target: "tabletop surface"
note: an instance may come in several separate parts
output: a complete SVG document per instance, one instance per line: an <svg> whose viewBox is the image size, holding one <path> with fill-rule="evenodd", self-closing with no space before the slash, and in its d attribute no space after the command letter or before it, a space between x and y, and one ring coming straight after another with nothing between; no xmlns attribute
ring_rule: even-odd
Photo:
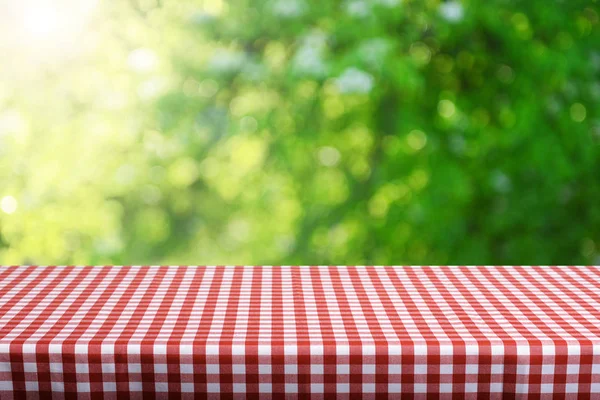
<svg viewBox="0 0 600 400"><path fill-rule="evenodd" d="M214 398L297 398L302 394L315 398L347 398L350 392L364 398L396 398L400 392L412 398L518 398L529 394L541 398L600 399L600 267L317 267L172 266L39 267L17 266L0 268L0 399L26 398L30 393L45 398L103 399L136 398Z"/></svg>
<svg viewBox="0 0 600 400"><path fill-rule="evenodd" d="M4 267L0 272L0 344L12 342L60 343L179 342L208 343L253 343L340 344L358 342L364 344L410 342L428 344L518 345L600 343L600 267L308 267L182 266L146 267L142 266L70 267Z"/></svg>

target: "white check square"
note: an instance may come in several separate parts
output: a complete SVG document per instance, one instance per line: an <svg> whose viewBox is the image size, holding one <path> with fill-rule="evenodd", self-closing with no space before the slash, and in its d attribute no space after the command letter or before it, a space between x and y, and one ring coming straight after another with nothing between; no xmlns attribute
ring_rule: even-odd
<svg viewBox="0 0 600 400"><path fill-rule="evenodd" d="M452 383L440 383L439 387L441 393L452 393L453 387Z"/></svg>
<svg viewBox="0 0 600 400"><path fill-rule="evenodd" d="M63 371L63 365L58 363L50 363L50 372L55 373L62 373Z"/></svg>
<svg viewBox="0 0 600 400"><path fill-rule="evenodd" d="M210 393L219 393L220 391L220 384L218 383L208 383L207 386L207 392Z"/></svg>
<svg viewBox="0 0 600 400"><path fill-rule="evenodd" d="M271 393L272 391L272 384L270 383L259 383L259 392L262 393Z"/></svg>
<svg viewBox="0 0 600 400"><path fill-rule="evenodd" d="M295 383L285 383L285 392L288 393L298 393L298 385Z"/></svg>
<svg viewBox="0 0 600 400"><path fill-rule="evenodd" d="M181 391L184 393L194 393L194 384L192 383L181 383Z"/></svg>
<svg viewBox="0 0 600 400"><path fill-rule="evenodd" d="M318 383L311 383L311 392L314 393L323 393L324 391L324 384Z"/></svg>
<svg viewBox="0 0 600 400"><path fill-rule="evenodd" d="M193 364L181 364L180 367L180 373L183 374L193 374L194 370L194 368Z"/></svg>
<svg viewBox="0 0 600 400"><path fill-rule="evenodd" d="M298 365L294 364L286 364L284 368L284 373L290 375L296 375L298 372Z"/></svg>
<svg viewBox="0 0 600 400"><path fill-rule="evenodd" d="M34 373L37 372L37 364L32 362L33 363L26 362L24 363L23 364L23 368L24 372ZM10 368L5 371L10 372ZM7 363L6 363L7 365L9 364Z"/></svg>
<svg viewBox="0 0 600 400"><path fill-rule="evenodd" d="M220 368L219 369L219 364L207 364L206 367L206 373L209 374L219 374Z"/></svg>
<svg viewBox="0 0 600 400"><path fill-rule="evenodd" d="M234 383L233 386L233 392L236 393L245 393L246 391L246 384L244 383Z"/></svg>
<svg viewBox="0 0 600 400"><path fill-rule="evenodd" d="M414 367L414 374L417 375L424 375L428 373L428 366L424 364L415 364Z"/></svg>
<svg viewBox="0 0 600 400"><path fill-rule="evenodd" d="M363 364L363 374L375 374L376 370L376 366L372 364Z"/></svg>
<svg viewBox="0 0 600 400"><path fill-rule="evenodd" d="M168 383L166 382L156 382L155 385L155 391L159 393L165 393L169 391Z"/></svg>
<svg viewBox="0 0 600 400"><path fill-rule="evenodd" d="M397 375L401 374L402 370L402 369L401 365L397 364L389 364L388 367L388 374L393 375Z"/></svg>
<svg viewBox="0 0 600 400"><path fill-rule="evenodd" d="M389 384L388 385L388 392L391 393L401 393L401 384L397 383L391 383Z"/></svg>
<svg viewBox="0 0 600 400"><path fill-rule="evenodd" d="M540 392L543 393L553 393L554 391L554 385L552 384L544 383L540 385Z"/></svg>
<svg viewBox="0 0 600 400"><path fill-rule="evenodd" d="M135 363L131 363L129 364L128 365L128 371L131 373L141 373L142 371L142 369L141 364ZM87 365L86 366L87 368Z"/></svg>

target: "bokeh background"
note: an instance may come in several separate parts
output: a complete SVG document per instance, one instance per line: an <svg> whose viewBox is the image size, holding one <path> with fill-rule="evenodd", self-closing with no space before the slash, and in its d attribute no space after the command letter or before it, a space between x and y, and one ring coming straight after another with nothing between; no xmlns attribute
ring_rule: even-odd
<svg viewBox="0 0 600 400"><path fill-rule="evenodd" d="M495 0L486 1L390 0L103 0L25 0L0 2L0 263L50 264L527 264L600 263L600 5L599 1Z"/></svg>

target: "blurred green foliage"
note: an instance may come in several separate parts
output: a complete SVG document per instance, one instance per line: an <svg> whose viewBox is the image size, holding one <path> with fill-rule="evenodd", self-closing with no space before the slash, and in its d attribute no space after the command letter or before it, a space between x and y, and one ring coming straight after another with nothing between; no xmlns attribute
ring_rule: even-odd
<svg viewBox="0 0 600 400"><path fill-rule="evenodd" d="M600 10L598 1L553 1L321 0L146 0L79 2L57 0L41 11L31 2L11 2L0 15L0 258L1 263L82 264L176 263L181 264L536 264L600 262Z"/></svg>

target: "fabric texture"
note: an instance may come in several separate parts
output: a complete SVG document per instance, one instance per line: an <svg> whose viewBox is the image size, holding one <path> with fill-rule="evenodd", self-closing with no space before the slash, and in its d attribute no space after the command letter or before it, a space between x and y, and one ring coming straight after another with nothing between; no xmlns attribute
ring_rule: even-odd
<svg viewBox="0 0 600 400"><path fill-rule="evenodd" d="M299 398L347 398L360 393L362 398L522 398L526 397L600 399L600 267L410 267L128 266L72 267L13 266L0 268L0 399L37 398Z"/></svg>

